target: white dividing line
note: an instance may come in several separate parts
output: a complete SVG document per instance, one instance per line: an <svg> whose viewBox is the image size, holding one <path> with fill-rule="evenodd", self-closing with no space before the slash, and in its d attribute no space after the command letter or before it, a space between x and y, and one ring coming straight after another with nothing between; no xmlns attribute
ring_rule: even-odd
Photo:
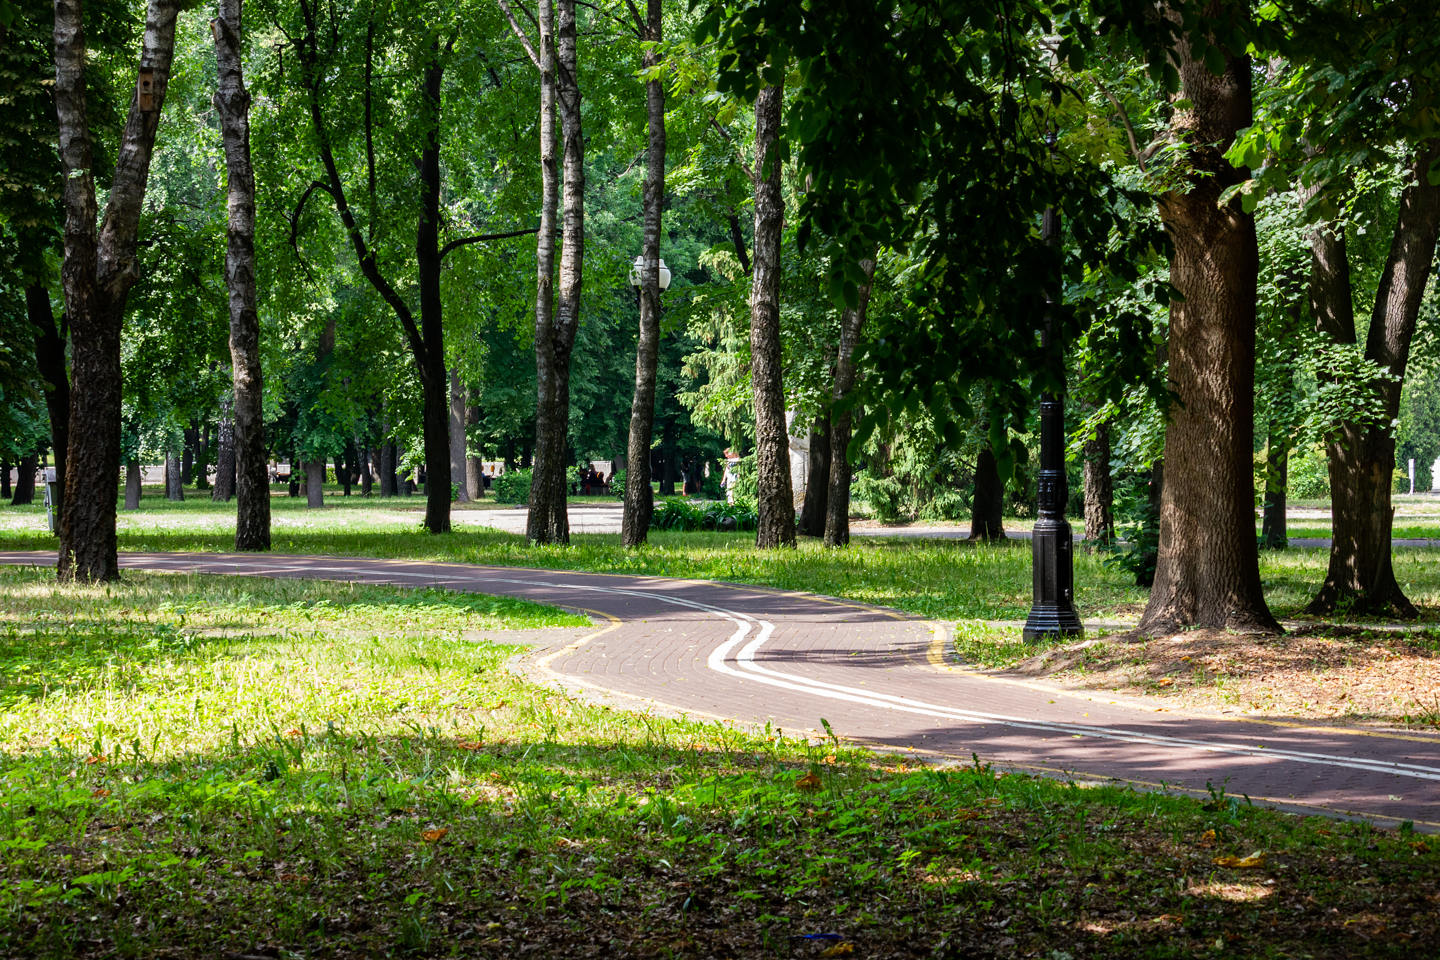
<svg viewBox="0 0 1440 960"><path fill-rule="evenodd" d="M754 656L773 634L774 624L746 614L697 601L634 589L517 578L489 578L468 583L497 583L576 590L647 599L709 613L736 626L733 635L710 652L706 666L712 671L800 693L904 713L975 724L989 724L1125 743L1140 744L1172 750L1179 749L1337 767L1440 782L1440 767L1387 761L1358 759L1320 753L1234 744L1055 721L1045 721L959 709L784 673L760 665ZM436 574L386 570L386 576L432 581L440 579ZM320 572L361 573L351 567L315 565L303 569ZM757 634L734 658L735 667L729 664L731 653L748 637L752 624L760 625Z"/></svg>

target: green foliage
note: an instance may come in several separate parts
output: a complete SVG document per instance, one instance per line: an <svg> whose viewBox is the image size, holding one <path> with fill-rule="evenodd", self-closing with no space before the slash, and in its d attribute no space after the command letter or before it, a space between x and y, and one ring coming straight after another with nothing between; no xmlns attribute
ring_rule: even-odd
<svg viewBox="0 0 1440 960"><path fill-rule="evenodd" d="M1316 442L1291 450L1288 461L1287 490L1289 498L1304 500L1327 500L1330 495L1327 459L1324 447Z"/></svg>
<svg viewBox="0 0 1440 960"><path fill-rule="evenodd" d="M972 502L972 498L960 490L946 489L939 492L923 504L919 512L920 517L927 520L960 521L968 518Z"/></svg>
<svg viewBox="0 0 1440 960"><path fill-rule="evenodd" d="M753 507L742 502L730 503L719 501L698 502L680 498L666 498L657 507L651 522L654 529L678 531L720 530L754 531L759 520Z"/></svg>
<svg viewBox="0 0 1440 960"><path fill-rule="evenodd" d="M905 489L898 479L892 476L876 476L866 471L856 477L852 486L852 499L863 506L868 514L883 523L893 523L907 516Z"/></svg>
<svg viewBox="0 0 1440 960"><path fill-rule="evenodd" d="M532 470L526 469L508 470L496 477L493 484L496 502L507 504L527 504L532 482Z"/></svg>

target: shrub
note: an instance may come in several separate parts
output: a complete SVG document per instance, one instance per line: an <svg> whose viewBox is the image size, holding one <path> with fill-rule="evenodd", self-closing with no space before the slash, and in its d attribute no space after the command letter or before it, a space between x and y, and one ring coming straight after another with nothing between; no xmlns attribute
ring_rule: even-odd
<svg viewBox="0 0 1440 960"><path fill-rule="evenodd" d="M533 472L529 469L506 471L506 472L496 477L493 484L496 501L500 503L527 504L529 496Z"/></svg>
<svg viewBox="0 0 1440 960"><path fill-rule="evenodd" d="M904 490L900 482L893 477L874 477L866 473L856 478L852 491L852 499L864 503L867 513L883 523L892 523L901 519L903 511Z"/></svg>
<svg viewBox="0 0 1440 960"><path fill-rule="evenodd" d="M1314 444L1292 450L1288 461L1287 494L1290 499L1301 500L1324 500L1330 497L1328 466L1325 450L1321 444ZM1258 492L1263 496L1263 472Z"/></svg>
<svg viewBox="0 0 1440 960"><path fill-rule="evenodd" d="M625 495L626 475L626 470L621 469L614 472L613 476L610 481L609 488L612 496L623 501Z"/></svg>
<svg viewBox="0 0 1440 960"><path fill-rule="evenodd" d="M941 491L921 508L920 517L929 520L944 520L949 521L966 519L971 503L970 498L958 490L946 489Z"/></svg>
<svg viewBox="0 0 1440 960"><path fill-rule="evenodd" d="M748 504L753 510L758 501L758 475L754 453L742 458L733 465L729 495L732 502Z"/></svg>
<svg viewBox="0 0 1440 960"><path fill-rule="evenodd" d="M682 531L731 529L738 530L755 530L758 520L755 510L747 504L716 501L708 502L689 501L683 498L667 498L657 506L651 524L653 529Z"/></svg>

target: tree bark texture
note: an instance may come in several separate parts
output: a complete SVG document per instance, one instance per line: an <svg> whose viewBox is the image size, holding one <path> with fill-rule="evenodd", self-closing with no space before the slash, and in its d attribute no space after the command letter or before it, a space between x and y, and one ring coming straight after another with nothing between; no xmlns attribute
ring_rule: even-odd
<svg viewBox="0 0 1440 960"><path fill-rule="evenodd" d="M184 501L183 482L183 456L179 450L168 450L165 454L164 474L166 493L166 499L170 501Z"/></svg>
<svg viewBox="0 0 1440 960"><path fill-rule="evenodd" d="M972 517L969 539L973 541L1000 541L1006 538L1002 520L1004 485L999 475L997 460L989 443L983 441L977 452L972 503Z"/></svg>
<svg viewBox="0 0 1440 960"><path fill-rule="evenodd" d="M831 443L831 424L829 414L822 412L815 419L810 428L806 487L798 524L798 534L821 538L824 534L827 512L828 482L832 454Z"/></svg>
<svg viewBox="0 0 1440 960"><path fill-rule="evenodd" d="M781 166L778 148L782 121L783 86L779 84L762 89L756 99L756 160L753 273L750 303L751 315L752 387L755 419L758 498L757 548L796 545L794 501L790 472L788 432L786 427L779 311L781 268L780 247L784 218L784 202L781 189Z"/></svg>
<svg viewBox="0 0 1440 960"><path fill-rule="evenodd" d="M1238 199L1220 207L1219 193L1249 176L1222 156L1238 130L1251 124L1250 58L1227 51L1224 74L1214 75L1182 36L1172 53L1189 106L1174 111L1171 134L1184 141L1192 172L1186 189L1169 192L1160 201L1161 218L1172 242L1171 281L1184 299L1172 301L1168 345L1169 377L1178 399L1169 408L1164 456L1166 473L1160 512L1160 537L1154 585L1138 630L1154 637L1197 626L1252 632L1278 632L1280 628L1266 605L1260 583L1253 511L1254 485L1252 470L1254 349L1258 255L1253 215L1243 213ZM1235 2L1217 5L1243 17L1245 5Z"/></svg>
<svg viewBox="0 0 1440 960"><path fill-rule="evenodd" d="M10 476L12 465L8 460L0 459L0 498L7 499L11 498L13 494Z"/></svg>
<svg viewBox="0 0 1440 960"><path fill-rule="evenodd" d="M39 461L39 453L35 452L21 457L17 472L17 481L11 499L12 506L33 504L36 485L36 477Z"/></svg>
<svg viewBox="0 0 1440 960"><path fill-rule="evenodd" d="M322 459L305 462L304 467L307 498L307 508L320 508L324 506L323 490L326 474L326 462Z"/></svg>
<svg viewBox="0 0 1440 960"><path fill-rule="evenodd" d="M583 258L584 147L578 69L575 0L558 0L554 7L554 47L551 92L547 105L544 71L542 66L542 98L541 149L542 180L554 178L554 112L558 106L563 173L561 215L563 222L557 292L550 324L542 328L540 308L537 302L537 396L536 439L527 528L528 539L536 543L569 543L567 501L569 464L566 455L569 421L571 356L579 319ZM554 204L554 184L545 184L544 205ZM546 137L546 112L552 117L549 121L550 139ZM541 46L543 50L547 33L542 23ZM551 4L542 0L542 11Z"/></svg>
<svg viewBox="0 0 1440 960"><path fill-rule="evenodd" d="M1287 502L1289 439L1278 429L1274 429L1279 425L1272 421L1267 443L1262 522L1261 546L1271 549L1284 548L1288 543L1287 520Z"/></svg>
<svg viewBox="0 0 1440 960"><path fill-rule="evenodd" d="M59 577L90 581L118 579L115 494L119 482L121 398L120 334L126 299L135 280L138 226L155 138L171 67L179 0L150 0L141 42L140 68L117 152L104 220L97 231L97 207L86 96L86 47L80 0L56 0L54 27L56 71L55 91L65 214L62 283L71 335L72 383L64 503L60 518Z"/></svg>
<svg viewBox="0 0 1440 960"><path fill-rule="evenodd" d="M57 517L63 512L66 453L68 445L68 422L70 399L70 385L66 362L66 331L63 319L58 325L50 304L49 290L41 282L28 284L25 291L27 313L32 329L38 371L44 384L46 408L51 430L51 446L54 453L57 480L53 508Z"/></svg>
<svg viewBox="0 0 1440 960"><path fill-rule="evenodd" d="M240 551L262 551L270 549L270 491L263 423L263 373L261 368L254 245L255 221L255 186L250 153L248 112L251 98L244 84L242 68L242 0L217 0L217 16L211 23L218 65L218 85L214 100L221 127L227 174L227 243L225 268L229 314L229 343L232 360L233 412L221 418L221 452L217 464L216 499L229 499L233 492L237 502L235 548ZM228 457L226 451L227 419L230 436Z"/></svg>
<svg viewBox="0 0 1440 960"><path fill-rule="evenodd" d="M1411 618L1418 613L1394 578L1391 543L1393 515L1391 500L1396 441L1389 426L1398 414L1401 392L1420 307L1433 265L1440 228L1440 186L1430 185L1427 172L1440 153L1440 140L1432 140L1415 150L1411 160L1410 181L1401 193L1392 242L1375 296L1365 346L1365 358L1391 375L1360 386L1379 397L1382 415L1378 423L1344 422L1326 442L1332 502L1332 541L1326 579L1306 611L1324 614L1344 603L1357 613ZM1339 345L1356 343L1349 264L1343 236L1323 227L1313 234L1311 299L1319 330Z"/></svg>
<svg viewBox="0 0 1440 960"><path fill-rule="evenodd" d="M852 423L852 412L849 401L856 379L855 351L866 319L876 261L871 258L860 261L860 265L867 281L859 287L857 305L842 312L839 344L837 350L831 408L831 451L825 519L824 542L826 546L837 547L849 544L850 489L853 471L849 451Z"/></svg>
<svg viewBox="0 0 1440 960"><path fill-rule="evenodd" d="M465 483L472 499L483 499L485 494L483 475L483 459L478 456L471 456L467 455L465 465ZM477 427L480 419L479 405L476 401L477 393L472 390L467 395L467 427Z"/></svg>
<svg viewBox="0 0 1440 960"><path fill-rule="evenodd" d="M134 459L126 461L124 499L125 509L130 510L139 509L142 493L142 467L139 461Z"/></svg>
<svg viewBox="0 0 1440 960"><path fill-rule="evenodd" d="M385 498L396 496L398 486L396 473L397 469L397 454L395 444L391 441L386 441L380 445L379 454L380 497Z"/></svg>
<svg viewBox="0 0 1440 960"><path fill-rule="evenodd" d="M227 395L221 398L216 444L216 477L211 493L213 502L227 502L235 496L236 472L235 439L233 401L231 396Z"/></svg>
<svg viewBox="0 0 1440 960"><path fill-rule="evenodd" d="M471 498L466 471L466 391L457 369L451 369L449 379L449 434L451 482L458 487L458 502L469 502Z"/></svg>
<svg viewBox="0 0 1440 960"><path fill-rule="evenodd" d="M194 484L194 475L195 455L199 442L199 431L192 422L191 426L185 428L183 432L183 439L181 451L181 470L180 474L182 487Z"/></svg>
<svg viewBox="0 0 1440 960"><path fill-rule="evenodd" d="M1094 433L1085 441L1083 453L1084 536L1089 545L1109 545L1115 540L1115 525L1113 511L1113 484L1110 469L1112 452L1109 425L1108 421L1098 424Z"/></svg>
<svg viewBox="0 0 1440 960"><path fill-rule="evenodd" d="M656 78L646 82L646 98L648 138L646 175L642 189L643 231L639 297L639 321L634 388L626 454L627 465L622 516L622 543L629 548L646 541L653 512L653 497L650 472L650 448L652 442L660 328L660 295L658 280L666 159L665 94L662 81ZM660 64L659 47L663 29L661 0L648 0L643 36L652 43L643 49L642 68L650 71Z"/></svg>

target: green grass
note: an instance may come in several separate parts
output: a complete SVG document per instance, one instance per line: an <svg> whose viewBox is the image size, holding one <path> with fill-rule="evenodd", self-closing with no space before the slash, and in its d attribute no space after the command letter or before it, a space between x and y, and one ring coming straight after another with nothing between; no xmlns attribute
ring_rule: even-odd
<svg viewBox="0 0 1440 960"><path fill-rule="evenodd" d="M1435 954L1434 902L1440 890L1440 846L1434 839L1253 808L1219 788L1203 802L1108 787L1086 788L974 768L935 771L826 742L611 710L530 685L507 673L504 626L575 623L570 615L465 595L234 578L130 573L120 585L58 586L46 570L3 569L0 580L0 957L212 957L487 956L809 957L846 943L856 956L1404 957ZM1238 870L1213 861L1264 850L1265 866Z"/></svg>

